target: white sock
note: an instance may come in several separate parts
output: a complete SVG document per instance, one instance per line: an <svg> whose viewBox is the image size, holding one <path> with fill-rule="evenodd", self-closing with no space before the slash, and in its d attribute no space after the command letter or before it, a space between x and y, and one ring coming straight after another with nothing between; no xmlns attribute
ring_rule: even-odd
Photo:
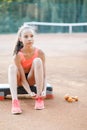
<svg viewBox="0 0 87 130"><path fill-rule="evenodd" d="M43 88L43 67L42 60L40 58L36 58L34 61L34 71L35 79L37 90L37 95L40 96L41 96L41 95Z"/></svg>
<svg viewBox="0 0 87 130"><path fill-rule="evenodd" d="M15 65L10 65L8 71L8 80L10 87L11 94L12 98L12 100L17 99L17 69Z"/></svg>

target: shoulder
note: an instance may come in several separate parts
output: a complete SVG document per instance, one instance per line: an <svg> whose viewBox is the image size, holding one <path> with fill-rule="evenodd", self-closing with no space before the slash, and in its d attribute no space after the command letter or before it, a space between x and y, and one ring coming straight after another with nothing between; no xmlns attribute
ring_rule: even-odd
<svg viewBox="0 0 87 130"><path fill-rule="evenodd" d="M45 53L40 49L38 49L38 53L39 57L40 55L45 56Z"/></svg>
<svg viewBox="0 0 87 130"><path fill-rule="evenodd" d="M20 52L19 52L13 56L13 60L16 61L20 61Z"/></svg>
<svg viewBox="0 0 87 130"><path fill-rule="evenodd" d="M38 49L38 57L39 57L43 60L45 60L45 53L40 49Z"/></svg>

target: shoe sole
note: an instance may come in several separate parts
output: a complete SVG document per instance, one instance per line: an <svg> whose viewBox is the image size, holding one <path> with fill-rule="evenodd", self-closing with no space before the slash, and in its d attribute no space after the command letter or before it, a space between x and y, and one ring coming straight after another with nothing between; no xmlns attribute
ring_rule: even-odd
<svg viewBox="0 0 87 130"><path fill-rule="evenodd" d="M13 115L17 115L22 113L22 111L20 112L12 112Z"/></svg>
<svg viewBox="0 0 87 130"><path fill-rule="evenodd" d="M33 108L36 110L43 110L45 107L41 108Z"/></svg>
<svg viewBox="0 0 87 130"><path fill-rule="evenodd" d="M13 112L15 113L11 113L14 115L18 115L22 113L23 112L19 113Z"/></svg>

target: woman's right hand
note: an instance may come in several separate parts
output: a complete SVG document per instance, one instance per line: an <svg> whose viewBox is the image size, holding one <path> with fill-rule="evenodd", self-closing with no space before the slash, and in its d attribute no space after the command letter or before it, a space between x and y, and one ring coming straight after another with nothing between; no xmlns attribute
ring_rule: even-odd
<svg viewBox="0 0 87 130"><path fill-rule="evenodd" d="M34 92L30 92L30 96L33 98L37 97L36 96L36 93Z"/></svg>

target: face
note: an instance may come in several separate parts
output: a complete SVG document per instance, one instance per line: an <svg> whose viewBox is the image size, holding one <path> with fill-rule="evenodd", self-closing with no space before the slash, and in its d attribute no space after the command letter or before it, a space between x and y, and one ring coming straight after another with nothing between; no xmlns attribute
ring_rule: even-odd
<svg viewBox="0 0 87 130"><path fill-rule="evenodd" d="M29 29L24 29L26 30L23 30L21 34L20 41L23 43L24 47L28 47L33 45L34 41L34 36L33 31Z"/></svg>

